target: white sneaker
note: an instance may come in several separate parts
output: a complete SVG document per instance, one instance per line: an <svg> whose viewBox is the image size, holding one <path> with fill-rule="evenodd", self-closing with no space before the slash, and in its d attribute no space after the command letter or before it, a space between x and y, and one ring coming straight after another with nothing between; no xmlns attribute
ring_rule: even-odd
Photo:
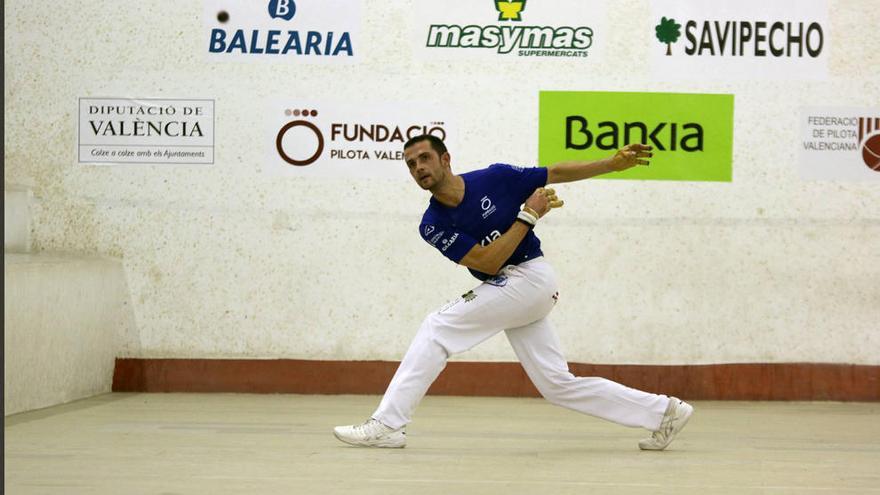
<svg viewBox="0 0 880 495"><path fill-rule="evenodd" d="M653 432L652 437L644 439L639 442L639 448L643 450L662 450L666 448L687 423L693 412L693 407L687 403L675 397L671 397L658 431Z"/></svg>
<svg viewBox="0 0 880 495"><path fill-rule="evenodd" d="M333 432L336 438L345 443L356 446L387 448L402 448L406 446L405 426L398 429L393 429L383 424L377 420L371 418L363 424L357 425L341 426L335 427Z"/></svg>

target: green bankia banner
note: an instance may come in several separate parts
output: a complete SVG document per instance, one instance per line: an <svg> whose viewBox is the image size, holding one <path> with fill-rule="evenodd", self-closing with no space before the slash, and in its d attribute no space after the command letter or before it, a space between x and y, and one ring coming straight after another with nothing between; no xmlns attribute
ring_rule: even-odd
<svg viewBox="0 0 880 495"><path fill-rule="evenodd" d="M567 92L545 91L539 94L539 164L546 166L563 161L600 159L610 156L618 149L630 143L639 142L654 146L654 155L650 166L637 166L625 171L601 176L611 179L706 181L730 182L732 178L733 111L734 105L733 95L715 94L641 93L617 92Z"/></svg>

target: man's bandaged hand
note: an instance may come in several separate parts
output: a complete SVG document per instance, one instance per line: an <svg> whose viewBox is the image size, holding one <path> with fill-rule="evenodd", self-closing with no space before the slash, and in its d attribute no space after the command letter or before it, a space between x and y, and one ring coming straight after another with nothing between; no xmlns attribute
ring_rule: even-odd
<svg viewBox="0 0 880 495"><path fill-rule="evenodd" d="M563 206L564 202L558 198L554 189L550 188L540 188L535 190L533 194L526 200L525 207L533 211L538 218L542 217L553 208L558 208Z"/></svg>
<svg viewBox="0 0 880 495"><path fill-rule="evenodd" d="M564 205L564 201L560 200L557 196L555 190L551 188L542 188L546 197L547 197L548 203L551 209L554 208L559 208Z"/></svg>
<svg viewBox="0 0 880 495"><path fill-rule="evenodd" d="M654 156L651 152L653 148L650 146L637 143L633 143L626 146L617 151L610 161L608 166L611 171L620 171L628 169L638 165L649 166L648 158Z"/></svg>

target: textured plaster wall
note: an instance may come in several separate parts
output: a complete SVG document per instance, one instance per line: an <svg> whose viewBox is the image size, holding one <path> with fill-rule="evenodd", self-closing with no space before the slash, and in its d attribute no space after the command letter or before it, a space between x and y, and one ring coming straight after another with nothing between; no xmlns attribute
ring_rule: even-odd
<svg viewBox="0 0 880 495"><path fill-rule="evenodd" d="M117 260L77 255L6 253L4 263L4 340L6 352L4 367L4 411L6 415L50 406L110 391L115 360L120 348L129 353L137 352L138 336L133 321L124 274Z"/></svg>
<svg viewBox="0 0 880 495"><path fill-rule="evenodd" d="M475 281L422 242L416 230L427 196L409 181L275 178L264 174L266 105L274 98L380 102L424 99L450 106L459 137L452 164L535 163L537 155L537 93L543 89L735 93L734 182L718 183L588 181L557 188L568 205L543 221L538 231L561 280L562 298L553 315L570 361L612 363L683 363L808 361L880 364L880 303L880 190L877 183L803 182L794 169L799 130L789 117L802 105L878 106L880 102L880 50L876 31L880 18L875 0L831 0L831 79L825 82L655 82L648 73L646 50L655 43L647 1L617 0L609 10L606 58L576 70L559 61L439 62L414 58L409 37L410 1L371 2L365 12L362 63L348 67L206 62L200 1L68 2L63 14L20 0L5 5L5 181L34 189L33 240L37 251L81 251L123 258L140 341L123 347L136 357L242 357L332 359L400 359L424 314L470 288ZM75 163L77 97L114 96L216 99L216 164L212 166L82 166ZM515 360L502 336L460 357L469 360Z"/></svg>

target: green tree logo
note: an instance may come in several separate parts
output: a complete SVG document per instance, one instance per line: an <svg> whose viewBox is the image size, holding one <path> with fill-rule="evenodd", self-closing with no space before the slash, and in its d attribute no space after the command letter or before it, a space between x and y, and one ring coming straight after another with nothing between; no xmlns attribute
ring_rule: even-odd
<svg viewBox="0 0 880 495"><path fill-rule="evenodd" d="M671 48L671 44L677 42L677 41L681 35L681 30L680 32L681 24L676 23L674 19L667 19L666 17L662 17L661 22L655 28L657 39L661 42L667 44L667 49L666 56L672 56Z"/></svg>

